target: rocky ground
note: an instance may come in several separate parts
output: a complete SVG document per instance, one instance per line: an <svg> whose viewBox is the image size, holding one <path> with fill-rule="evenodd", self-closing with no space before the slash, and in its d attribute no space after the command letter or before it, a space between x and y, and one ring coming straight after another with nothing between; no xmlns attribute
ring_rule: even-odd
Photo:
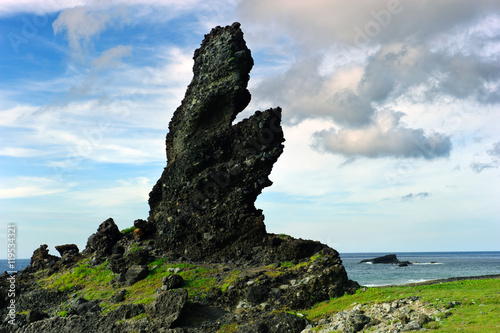
<svg viewBox="0 0 500 333"><path fill-rule="evenodd" d="M257 265L245 260L229 260L222 262L195 262L180 258L171 261L159 250L154 247L154 239L139 240L133 231L119 232L111 219L102 223L97 232L89 237L87 247L81 254L72 244L60 247L61 257L49 255L45 245L34 251L31 265L16 275L16 307L15 326L8 323L7 294L8 282L6 273L2 277L2 315L5 319L0 327L0 332L220 332L300 332L309 324L305 319L290 313L309 307L318 302L353 292L360 286L356 283L349 281L337 251L322 246L313 256L295 261L277 262L266 265ZM282 241L276 242L273 250L278 252L302 241L283 235L274 235Z"/></svg>
<svg viewBox="0 0 500 333"><path fill-rule="evenodd" d="M399 332L420 330L424 324L440 319L447 309L429 307L417 297L413 297L381 303L353 304L350 309L311 322L302 313L317 303L361 289L356 282L339 280L339 276L347 278L337 252L328 248L323 248L312 256L298 261L278 262L267 265L258 265L239 260L230 260L223 262L196 262L178 258L171 261L155 248L153 240L138 240L132 231L124 230L111 248L110 254L102 257L103 249L110 243L96 242L103 236L98 232L89 238L89 243L101 245L96 249L87 249L81 253L72 245L60 247L62 257L51 256L43 245L34 252L31 265L16 275L16 313L14 326L9 323L6 294L8 282L6 273L1 276L1 317L5 318L0 326L0 332L235 332L304 332ZM106 220L99 229L101 233L114 229L113 220ZM281 245L300 241L284 235L277 235L282 241ZM449 304L450 309L459 304Z"/></svg>
<svg viewBox="0 0 500 333"><path fill-rule="evenodd" d="M309 324L301 333L312 333L347 332L351 333L368 331L373 332L396 332L417 331L423 329L423 325L435 320L439 320L439 315L448 310L446 309L440 309L430 308L416 297L417 296L385 303L367 304L354 304L351 309L339 312L332 316L322 319L315 323Z"/></svg>

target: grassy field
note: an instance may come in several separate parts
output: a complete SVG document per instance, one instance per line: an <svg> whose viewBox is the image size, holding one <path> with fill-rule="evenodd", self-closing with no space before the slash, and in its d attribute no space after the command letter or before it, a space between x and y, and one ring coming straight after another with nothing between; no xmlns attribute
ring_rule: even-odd
<svg viewBox="0 0 500 333"><path fill-rule="evenodd" d="M487 279L483 280L466 280L421 286L403 286L359 289L356 294L342 297L318 304L311 309L302 312L309 320L314 321L324 317L352 307L353 303L361 304L380 303L414 296L418 296L421 301L426 302L428 307L435 308L453 308L448 312L442 314L439 321L429 323L427 327L435 332L500 332L500 279ZM458 302L462 303L453 306L450 302Z"/></svg>

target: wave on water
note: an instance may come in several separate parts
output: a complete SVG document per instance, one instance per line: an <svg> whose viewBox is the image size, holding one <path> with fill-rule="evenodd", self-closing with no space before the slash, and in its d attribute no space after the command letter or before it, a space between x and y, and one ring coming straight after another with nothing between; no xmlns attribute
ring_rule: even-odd
<svg viewBox="0 0 500 333"><path fill-rule="evenodd" d="M418 265L442 265L445 263L435 262L414 262L411 264Z"/></svg>
<svg viewBox="0 0 500 333"><path fill-rule="evenodd" d="M433 281L430 279L410 279L406 282L402 284L417 283L421 283L429 281Z"/></svg>

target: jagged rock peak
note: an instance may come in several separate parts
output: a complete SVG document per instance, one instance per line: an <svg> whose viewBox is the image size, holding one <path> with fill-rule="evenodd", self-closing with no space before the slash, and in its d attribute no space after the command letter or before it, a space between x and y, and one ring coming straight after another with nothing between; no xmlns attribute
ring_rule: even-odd
<svg viewBox="0 0 500 333"><path fill-rule="evenodd" d="M281 108L258 111L251 117L232 126L235 116L248 105L250 98L247 85L253 62L250 51L246 46L239 23L230 26L214 28L204 39L201 46L194 54L193 79L180 106L176 110L170 123L166 141L168 163L161 177L150 193L150 215L148 221L156 224L159 243L170 253L196 259L211 257L221 258L221 250L227 256L239 256L249 248L261 243L267 235L262 212L254 207L254 203L263 188L272 184L268 177L274 164L283 151L283 133L280 125Z"/></svg>
<svg viewBox="0 0 500 333"><path fill-rule="evenodd" d="M246 46L239 23L233 23L233 25L222 28L218 26L205 36L200 48L196 50L194 54L193 79L187 90L184 100L175 113L169 125L169 132L166 139L168 161L173 161L194 143L207 134L222 127L229 127L238 113L244 109L250 101L250 94L247 88L249 73L253 65L253 61L250 50Z"/></svg>

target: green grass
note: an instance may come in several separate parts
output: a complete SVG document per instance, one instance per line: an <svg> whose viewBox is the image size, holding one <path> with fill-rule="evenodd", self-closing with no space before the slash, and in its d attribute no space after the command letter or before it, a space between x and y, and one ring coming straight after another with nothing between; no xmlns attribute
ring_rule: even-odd
<svg viewBox="0 0 500 333"><path fill-rule="evenodd" d="M134 244L133 244L129 252L129 254L136 252L138 250L144 248L136 243Z"/></svg>
<svg viewBox="0 0 500 333"><path fill-rule="evenodd" d="M233 333L237 332L239 325L235 324L225 324L227 325L223 325L217 332L218 333Z"/></svg>
<svg viewBox="0 0 500 333"><path fill-rule="evenodd" d="M294 263L290 261L285 261L287 262L281 262L280 267L285 268L292 268L294 265Z"/></svg>
<svg viewBox="0 0 500 333"><path fill-rule="evenodd" d="M241 272L240 270L236 270L234 271L233 271L227 276L222 284L221 289L222 292L226 292L228 288L231 284L235 283L239 276Z"/></svg>
<svg viewBox="0 0 500 333"><path fill-rule="evenodd" d="M317 304L311 309L301 311L310 320L315 321L328 315L332 315L340 311L351 308L354 302L360 304L381 303L413 296L418 296L420 301L427 303L430 308L445 308L449 302L455 301L463 304L454 307L447 315L442 314L440 321L430 323L428 328L432 328L434 332L454 332L458 331L469 332L500 332L500 279L488 279L486 280L468 280L423 286L404 286L377 288L359 289L354 295L350 295Z"/></svg>
<svg viewBox="0 0 500 333"><path fill-rule="evenodd" d="M89 260L85 259L76 267L61 273L56 273L49 277L41 279L39 282L39 286L49 289L57 289L60 291L67 291L82 288L91 290L95 298L102 298L102 292L106 293L106 289L108 289L110 281L117 275L107 268L108 263L107 261L100 265L93 267L90 265ZM95 299L91 297L88 299Z"/></svg>
<svg viewBox="0 0 500 333"><path fill-rule="evenodd" d="M136 229L135 226L134 226L121 230L122 235L123 234L126 234L131 233Z"/></svg>

